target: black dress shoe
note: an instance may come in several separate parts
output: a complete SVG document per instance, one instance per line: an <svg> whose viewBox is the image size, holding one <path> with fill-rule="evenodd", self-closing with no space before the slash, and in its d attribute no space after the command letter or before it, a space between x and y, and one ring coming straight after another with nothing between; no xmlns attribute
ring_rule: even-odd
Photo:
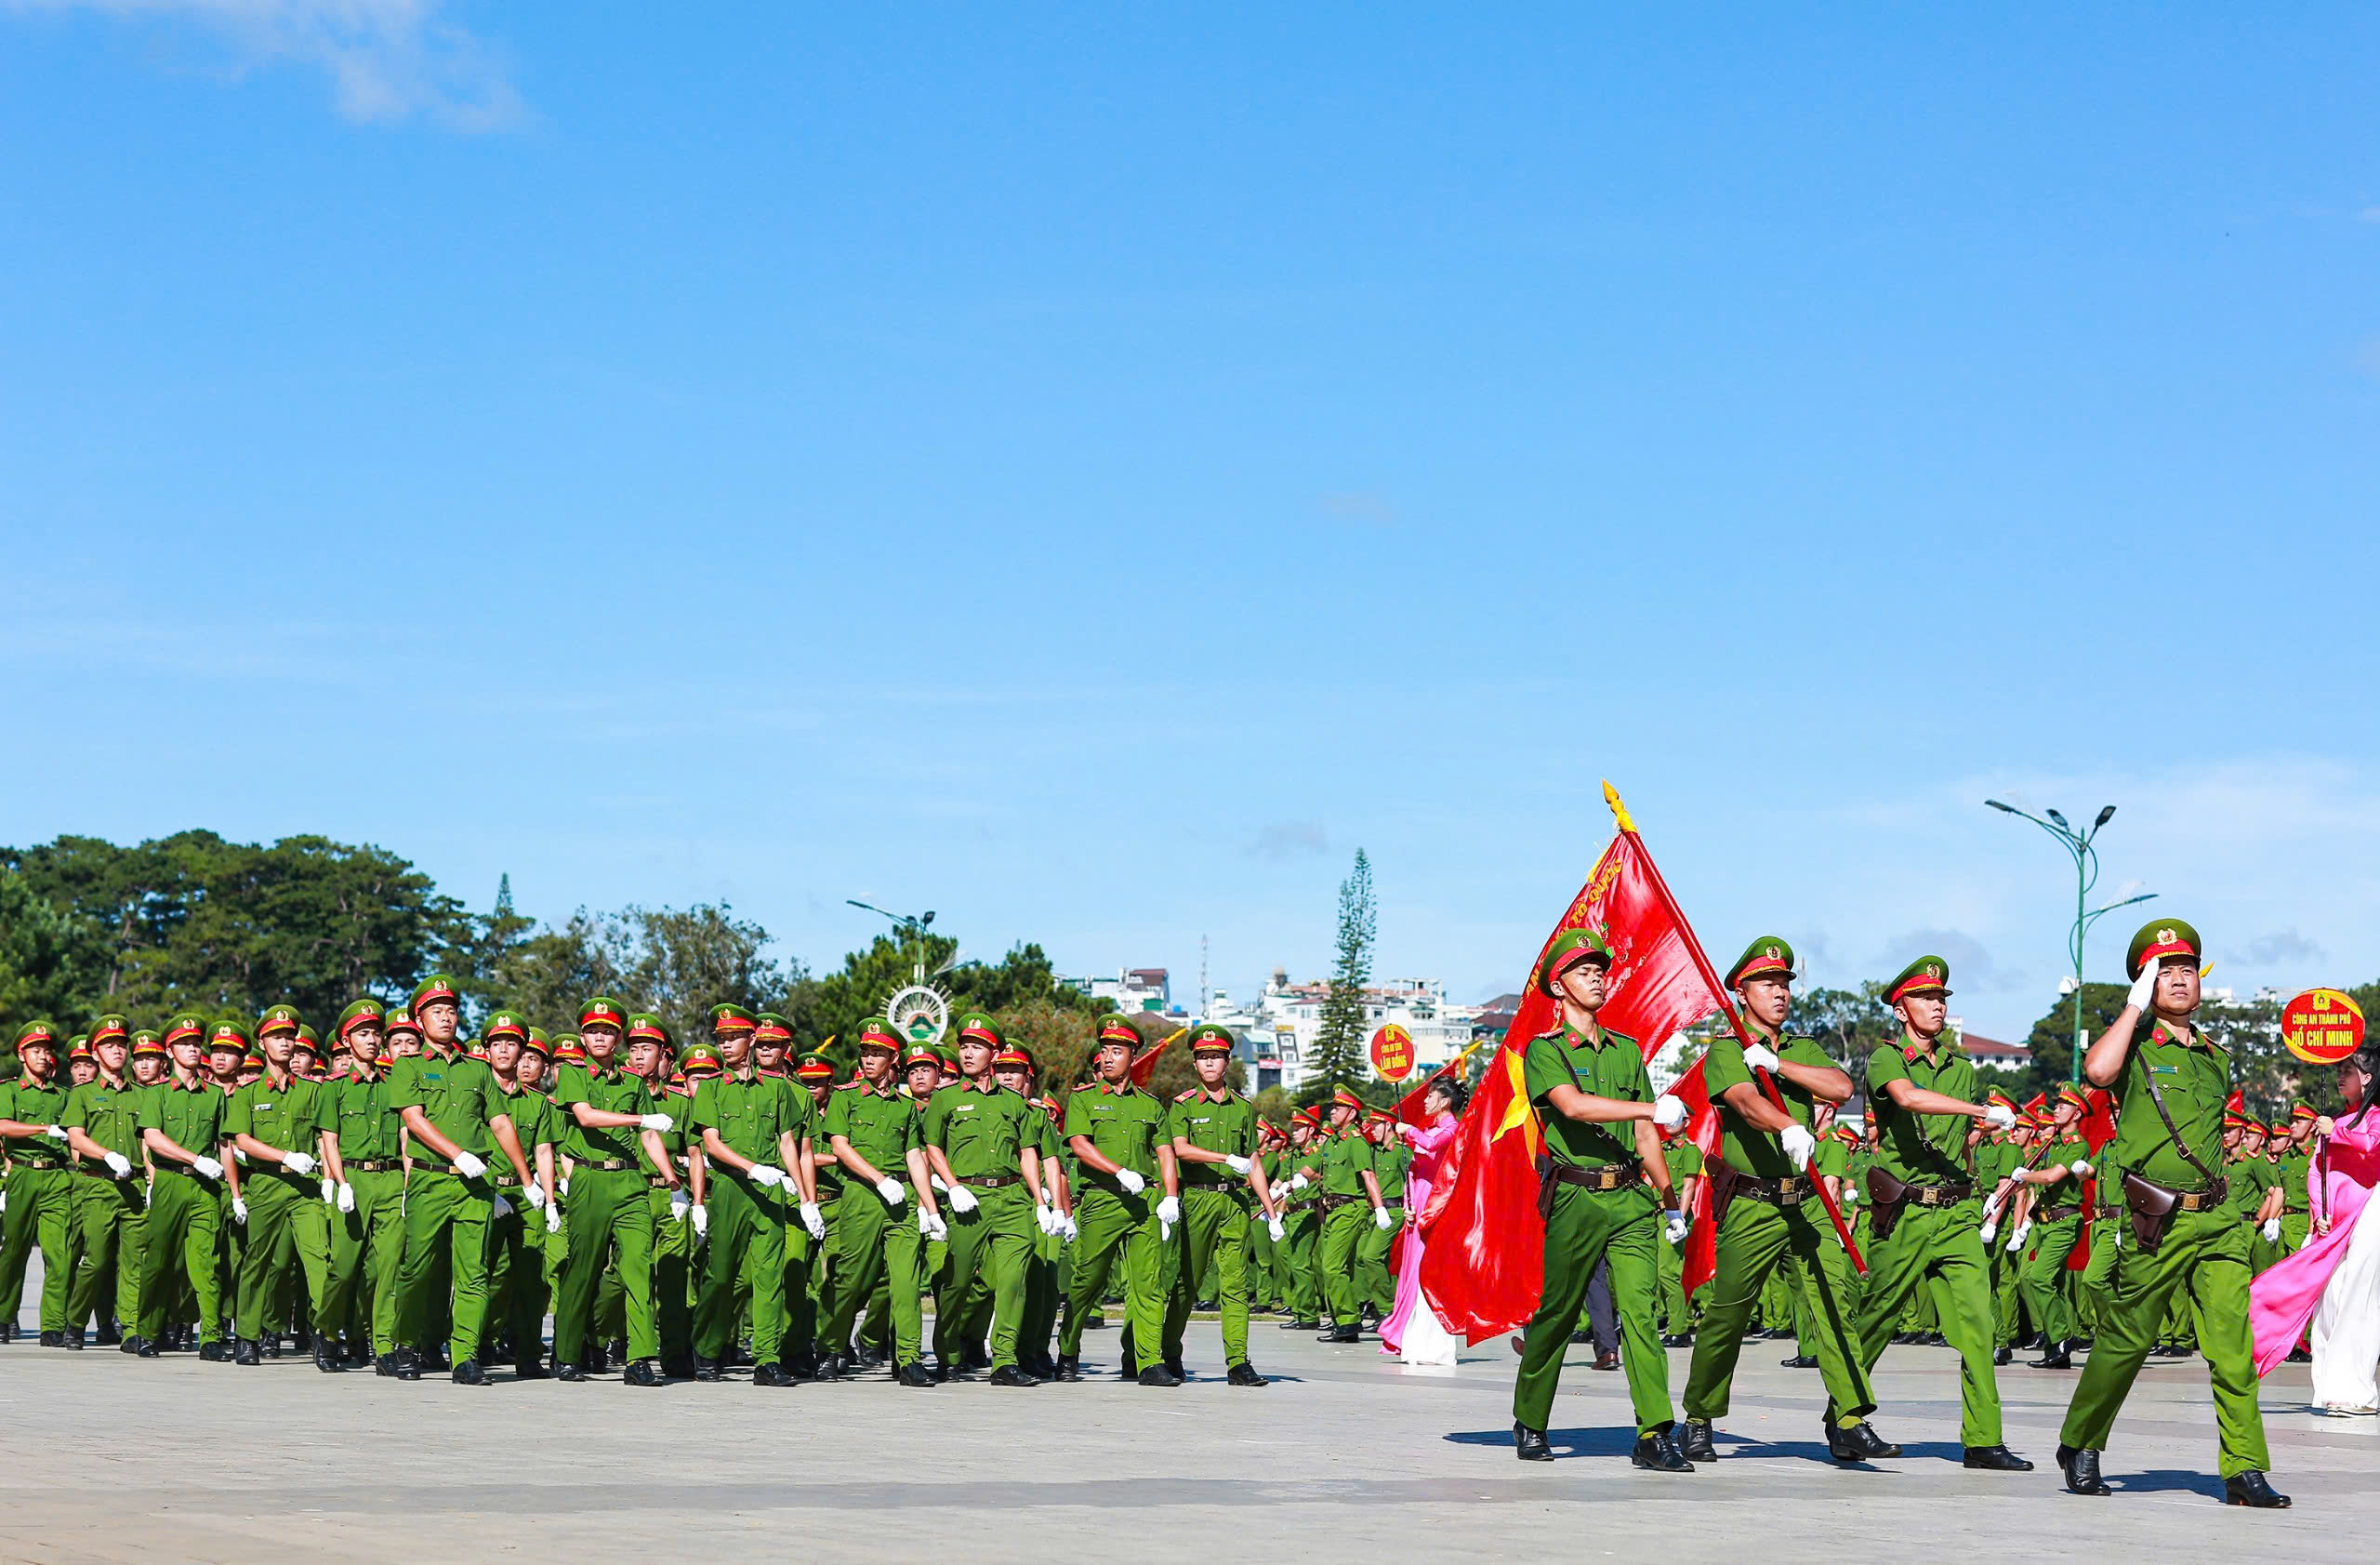
<svg viewBox="0 0 2380 1565"><path fill-rule="evenodd" d="M1314 1331L1318 1330L1320 1323L1318 1318L1311 1319L1294 1319L1282 1324L1281 1329Z"/></svg>
<svg viewBox="0 0 2380 1565"><path fill-rule="evenodd" d="M246 1367L254 1367L261 1364L261 1356L258 1343L253 1338L242 1338L238 1342L234 1357L235 1364Z"/></svg>
<svg viewBox="0 0 2380 1565"><path fill-rule="evenodd" d="M1236 1386L1250 1386L1260 1387L1268 1384L1266 1377L1254 1370L1250 1364L1243 1360L1230 1366L1226 1378L1228 1384Z"/></svg>
<svg viewBox="0 0 2380 1565"><path fill-rule="evenodd" d="M1334 1344L1358 1344L1362 1338L1358 1328L1351 1325L1339 1327L1318 1334L1317 1341Z"/></svg>
<svg viewBox="0 0 2380 1565"><path fill-rule="evenodd" d="M567 1383L580 1383L589 1379L588 1372L580 1364L575 1361L559 1363L554 1371L554 1378L558 1381Z"/></svg>
<svg viewBox="0 0 2380 1565"><path fill-rule="evenodd" d="M403 1380L417 1380L421 1377L422 1368L419 1355L410 1346L399 1346L394 1351L394 1377Z"/></svg>
<svg viewBox="0 0 2380 1565"><path fill-rule="evenodd" d="M2030 1367L2052 1370L2071 1370L2073 1366L2070 1357L2062 1344L2057 1344L2042 1359L2029 1361Z"/></svg>
<svg viewBox="0 0 2380 1565"><path fill-rule="evenodd" d="M1593 1370L1601 1372L1617 1372L1620 1367L1619 1356L1616 1351L1598 1354L1592 1366Z"/></svg>
<svg viewBox="0 0 2380 1565"><path fill-rule="evenodd" d="M1690 1332L1666 1334L1660 1338L1661 1346L1666 1348L1682 1348L1694 1346L1694 1334Z"/></svg>
<svg viewBox="0 0 2380 1565"><path fill-rule="evenodd" d="M447 1372L453 1367L443 1347L433 1347L418 1353L419 1369L432 1373Z"/></svg>
<svg viewBox="0 0 2380 1565"><path fill-rule="evenodd" d="M820 1360L816 1368L816 1379L830 1382L847 1378L853 1373L853 1366L848 1356L841 1353L833 1353Z"/></svg>
<svg viewBox="0 0 2380 1565"><path fill-rule="evenodd" d="M17 1329L13 1321L0 1321L0 1345L13 1344L17 1333Z"/></svg>
<svg viewBox="0 0 2380 1565"><path fill-rule="evenodd" d="M1151 1365L1141 1371L1137 1378L1138 1384L1144 1386L1172 1387L1183 1384L1182 1378L1173 1374L1162 1363Z"/></svg>
<svg viewBox="0 0 2380 1565"><path fill-rule="evenodd" d="M62 1347L64 1344L64 1334L62 1331L53 1331L46 1330L39 1332L38 1346L42 1347Z"/></svg>
<svg viewBox="0 0 2380 1565"><path fill-rule="evenodd" d="M915 1361L900 1365L894 1376L896 1382L904 1386L921 1387L932 1387L936 1384L935 1377Z"/></svg>
<svg viewBox="0 0 2380 1565"><path fill-rule="evenodd" d="M162 1350L156 1344L146 1339L135 1339L139 1346L134 1349L138 1357L153 1359L160 1356Z"/></svg>
<svg viewBox="0 0 2380 1565"><path fill-rule="evenodd" d="M483 1370L476 1359L466 1359L455 1365L450 1373L450 1378L453 1384L470 1386L483 1386L488 1383Z"/></svg>
<svg viewBox="0 0 2380 1565"><path fill-rule="evenodd" d="M722 1378L720 1361L697 1355L695 1359L694 1378L699 1382L718 1382Z"/></svg>
<svg viewBox="0 0 2380 1565"><path fill-rule="evenodd" d="M60 1346L70 1351L81 1351L86 1348L85 1329L81 1327L73 1327L66 1330L62 1334Z"/></svg>
<svg viewBox="0 0 2380 1565"><path fill-rule="evenodd" d="M613 1364L602 1344L591 1344L587 1350L587 1356L581 1362L589 1373L599 1374L608 1373Z"/></svg>
<svg viewBox="0 0 2380 1565"><path fill-rule="evenodd" d="M2293 1363L2312 1363L2311 1352L2302 1346L2292 1350L2285 1358L2284 1362Z"/></svg>
<svg viewBox="0 0 2380 1565"><path fill-rule="evenodd" d="M343 1373L345 1364L333 1357L328 1344L318 1338L313 1346L312 1358L318 1372L328 1373Z"/></svg>
<svg viewBox="0 0 2380 1565"><path fill-rule="evenodd" d="M625 1365L628 1360L628 1347L625 1338L608 1339L604 1346L604 1350L608 1362Z"/></svg>
<svg viewBox="0 0 2380 1565"><path fill-rule="evenodd" d="M230 1362L232 1356L229 1347L220 1340L203 1344L198 1351L201 1361L217 1362Z"/></svg>
<svg viewBox="0 0 2380 1565"><path fill-rule="evenodd" d="M646 1358L630 1361L623 1370L623 1381L625 1385L645 1387L657 1387L667 1383L656 1359Z"/></svg>
<svg viewBox="0 0 2380 1565"><path fill-rule="evenodd" d="M1805 1354L1798 1354L1780 1360L1781 1367L1805 1370L1818 1367L1819 1361L1815 1356Z"/></svg>
<svg viewBox="0 0 2380 1565"><path fill-rule="evenodd" d="M1692 1462L1711 1462L1719 1459L1712 1439L1712 1428L1709 1422L1688 1418L1679 1427L1676 1443L1682 1456Z"/></svg>
<svg viewBox="0 0 2380 1565"><path fill-rule="evenodd" d="M1862 1463L1898 1457L1902 1454L1901 1447L1884 1440L1864 1421L1845 1429L1830 1421L1825 1426L1830 1453L1836 1461L1846 1463Z"/></svg>
<svg viewBox="0 0 2380 1565"><path fill-rule="evenodd" d="M1992 1357L1992 1363L1996 1366L2005 1367L2011 1364L2013 1358L2012 1348L2003 1345L1995 1350Z"/></svg>
<svg viewBox="0 0 2380 1565"><path fill-rule="evenodd" d="M516 1358L514 1371L515 1380L540 1380L549 1378L549 1373L542 1363L542 1355L522 1359Z"/></svg>
<svg viewBox="0 0 2380 1565"><path fill-rule="evenodd" d="M989 1384L997 1386L1012 1387L1029 1387L1041 1384L1019 1366L1012 1364L1005 1364L994 1369L989 1377Z"/></svg>
<svg viewBox="0 0 2380 1565"><path fill-rule="evenodd" d="M1162 1362L1169 1373L1180 1380L1186 1381L1190 1378L1183 1362L1179 1356L1163 1358Z"/></svg>
<svg viewBox="0 0 2380 1565"><path fill-rule="evenodd" d="M2034 1464L2015 1455L2004 1444L1987 1447L1965 1447L1962 1465L1968 1469L2008 1471L2033 1471Z"/></svg>
<svg viewBox="0 0 2380 1565"><path fill-rule="evenodd" d="M2068 1491L2080 1495L2106 1496L2112 1491L2102 1479L2099 1467L2099 1452L2089 1448L2071 1448L2060 1446L2058 1454Z"/></svg>
<svg viewBox="0 0 2380 1565"><path fill-rule="evenodd" d="M2251 1469L2225 1480L2225 1503L2229 1505L2238 1505L2254 1508L2288 1508L2292 1504L2291 1498L2271 1489L2263 1472Z"/></svg>
<svg viewBox="0 0 2380 1565"><path fill-rule="evenodd" d="M1063 1383L1076 1383L1082 1379L1078 1357L1065 1356L1057 1359L1054 1379Z"/></svg>
<svg viewBox="0 0 2380 1565"><path fill-rule="evenodd" d="M789 1388L797 1385L795 1377L779 1363L767 1363L755 1366L751 1384L757 1386L780 1387ZM637 1367L631 1364L631 1373Z"/></svg>
<svg viewBox="0 0 2380 1565"><path fill-rule="evenodd" d="M670 1357L662 1359L659 1362L660 1373L665 1378L686 1380L694 1378L696 1371L695 1359L691 1355L682 1357Z"/></svg>
<svg viewBox="0 0 2380 1565"><path fill-rule="evenodd" d="M1515 1421L1514 1434L1517 1459L1525 1461L1550 1462L1554 1460L1544 1431L1530 1428Z"/></svg>
<svg viewBox="0 0 2380 1565"><path fill-rule="evenodd" d="M959 1368L962 1373L986 1370L992 1367L992 1362L988 1354L981 1345L971 1343L963 1346L959 1358Z"/></svg>
<svg viewBox="0 0 2380 1565"><path fill-rule="evenodd" d="M96 1333L96 1345L101 1346L118 1346L121 1341L120 1324L109 1320L99 1326Z"/></svg>
<svg viewBox="0 0 2380 1565"><path fill-rule="evenodd" d="M1640 1436L1631 1453L1632 1466L1658 1472L1690 1473L1696 1469L1679 1452L1671 1432L1659 1430Z"/></svg>

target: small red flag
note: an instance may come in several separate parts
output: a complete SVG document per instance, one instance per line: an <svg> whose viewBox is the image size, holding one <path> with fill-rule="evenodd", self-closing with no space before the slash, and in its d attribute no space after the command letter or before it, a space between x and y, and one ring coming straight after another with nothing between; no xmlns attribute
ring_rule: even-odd
<svg viewBox="0 0 2380 1565"><path fill-rule="evenodd" d="M1146 1090L1159 1058L1174 1041L1187 1029L1177 1029L1144 1053L1133 1058L1128 1069L1131 1082L1136 1088Z"/></svg>
<svg viewBox="0 0 2380 1565"><path fill-rule="evenodd" d="M2092 1088L2087 1094L2088 1105L2079 1130L2095 1160L2104 1147L2115 1137L2116 1126L2112 1094L2106 1088ZM2096 1215L2097 1205L2096 1174L2084 1178L2082 1199L2086 1219L2080 1236L2068 1259L2065 1269L2080 1273L2088 1265L2091 1249L2089 1218Z"/></svg>

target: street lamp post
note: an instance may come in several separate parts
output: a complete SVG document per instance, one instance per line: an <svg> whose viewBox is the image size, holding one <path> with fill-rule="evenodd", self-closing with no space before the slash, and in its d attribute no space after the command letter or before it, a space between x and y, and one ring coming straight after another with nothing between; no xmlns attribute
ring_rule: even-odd
<svg viewBox="0 0 2380 1565"><path fill-rule="evenodd" d="M1989 799L1984 802L1990 808L2023 817L2043 829L2066 847L2075 863L2078 882L2075 918L2069 935L2069 954L2072 965L2073 1024L2074 1040L2069 1081L2080 1082L2084 1050L2082 1000L2084 939L2090 927L2099 917L2117 908L2150 899L2156 895L2145 892L2094 909L2088 908L2089 895L2096 882L2099 869L2093 840L2117 810L2112 803L2103 807L2089 829L2078 832L2056 808L2045 810L2046 819L1997 800Z"/></svg>

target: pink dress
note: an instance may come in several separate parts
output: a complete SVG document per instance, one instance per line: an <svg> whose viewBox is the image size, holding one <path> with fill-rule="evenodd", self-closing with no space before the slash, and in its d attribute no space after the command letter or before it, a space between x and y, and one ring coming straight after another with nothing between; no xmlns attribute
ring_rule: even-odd
<svg viewBox="0 0 2380 1565"><path fill-rule="evenodd" d="M2310 1235L2305 1247L2264 1271L2252 1284L2251 1311L2257 1373L2262 1375L2282 1361L2306 1333L2336 1270L2347 1256L2359 1216L2380 1177L2380 1113L2366 1112L2359 1123L2337 1120L2334 1134L2309 1169L2308 1193L2314 1216L2328 1212L2333 1222L2329 1233Z"/></svg>
<svg viewBox="0 0 2380 1565"><path fill-rule="evenodd" d="M1380 1329L1383 1353L1394 1355L1401 1353L1407 1325L1415 1310L1428 1307L1421 1301L1419 1280L1423 1246L1412 1220L1427 1209L1432 1184L1460 1122L1452 1114L1442 1114L1435 1124L1406 1136L1414 1158L1407 1173L1405 1206L1408 1225L1398 1238L1399 1256L1395 1306Z"/></svg>

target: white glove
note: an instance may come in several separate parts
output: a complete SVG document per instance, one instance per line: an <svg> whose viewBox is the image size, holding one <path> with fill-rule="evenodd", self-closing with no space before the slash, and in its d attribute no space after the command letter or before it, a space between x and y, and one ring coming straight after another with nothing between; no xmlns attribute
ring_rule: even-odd
<svg viewBox="0 0 2380 1565"><path fill-rule="evenodd" d="M953 1212L963 1214L976 1211L979 1203L971 1190L963 1186L948 1191L949 1205Z"/></svg>
<svg viewBox="0 0 2380 1565"><path fill-rule="evenodd" d="M569 1195L570 1182L568 1175L562 1175L556 1179L556 1193L558 1197L565 1198Z"/></svg>
<svg viewBox="0 0 2380 1565"><path fill-rule="evenodd" d="M2068 1165L2071 1174L2079 1175L2090 1175L2093 1172L2093 1167L2087 1160L2077 1159Z"/></svg>
<svg viewBox="0 0 2380 1565"><path fill-rule="evenodd" d="M315 1158L302 1151L293 1150L283 1154L282 1166L288 1171L302 1176L312 1175L318 1166Z"/></svg>
<svg viewBox="0 0 2380 1565"><path fill-rule="evenodd" d="M826 1234L826 1227L821 1209L815 1202L804 1201L798 1204L798 1213L802 1225L813 1240L823 1240Z"/></svg>
<svg viewBox="0 0 2380 1565"><path fill-rule="evenodd" d="M1814 1156L1816 1148L1815 1139L1806 1127L1796 1122L1787 1125L1779 1134L1780 1146L1792 1165L1798 1169L1806 1167Z"/></svg>
<svg viewBox="0 0 2380 1565"><path fill-rule="evenodd" d="M774 1188L784 1184L787 1177L783 1171L771 1164L756 1163L749 1170L749 1176L753 1182L766 1188Z"/></svg>
<svg viewBox="0 0 2380 1565"><path fill-rule="evenodd" d="M1249 1174L1251 1166L1250 1160L1240 1155L1228 1155L1225 1159L1225 1164L1234 1174L1243 1176Z"/></svg>
<svg viewBox="0 0 2380 1565"><path fill-rule="evenodd" d="M1682 1128L1687 1122L1688 1111L1682 1100L1672 1094L1664 1094L1657 1097L1654 1107L1653 1120L1658 1128L1665 1132L1673 1132Z"/></svg>
<svg viewBox="0 0 2380 1565"><path fill-rule="evenodd" d="M919 1226L921 1236L929 1240L947 1240L947 1226L937 1213L929 1213L920 1207L919 1214Z"/></svg>
<svg viewBox="0 0 2380 1565"><path fill-rule="evenodd" d="M1126 1168L1119 1169L1116 1175L1117 1181L1127 1193L1137 1195L1143 1192L1147 1185L1145 1179L1135 1171Z"/></svg>
<svg viewBox="0 0 2380 1565"><path fill-rule="evenodd" d="M2260 1227L2261 1237L2268 1242L2277 1242L2280 1237L2281 1225L2279 1217L2265 1219Z"/></svg>
<svg viewBox="0 0 2380 1565"><path fill-rule="evenodd" d="M1684 1241L1690 1226L1690 1218L1682 1209L1664 1213L1664 1227L1667 1240L1673 1246Z"/></svg>
<svg viewBox="0 0 2380 1565"><path fill-rule="evenodd" d="M1078 1225L1073 1216L1065 1215L1061 1218L1061 1236L1064 1242L1070 1245L1077 1241L1079 1236Z"/></svg>
<svg viewBox="0 0 2380 1565"><path fill-rule="evenodd" d="M671 1190L668 1197L669 1219L672 1223L684 1223L692 1207L691 1195L681 1187Z"/></svg>
<svg viewBox="0 0 2380 1565"><path fill-rule="evenodd" d="M1307 1187L1311 1181L1306 1174L1301 1171L1294 1174L1289 1182L1289 1187L1292 1192L1301 1191Z"/></svg>
<svg viewBox="0 0 2380 1565"><path fill-rule="evenodd" d="M128 1177L131 1168L130 1160L120 1153L111 1151L104 1153L103 1161L113 1176L118 1179Z"/></svg>
<svg viewBox="0 0 2380 1565"><path fill-rule="evenodd" d="M642 1130L666 1134L674 1128L674 1121L668 1113L655 1112L641 1116L640 1125Z"/></svg>
<svg viewBox="0 0 2380 1565"><path fill-rule="evenodd" d="M65 1143L68 1139L68 1133L62 1125L51 1124L41 1133L46 1136L60 1143Z"/></svg>
<svg viewBox="0 0 2380 1565"><path fill-rule="evenodd" d="M1778 1058L1773 1051L1764 1044L1752 1043L1745 1046L1742 1052L1742 1060L1747 1072L1765 1070L1773 1074L1778 1068Z"/></svg>
<svg viewBox="0 0 2380 1565"><path fill-rule="evenodd" d="M542 1187L533 1179L522 1187L522 1200L527 1209L534 1212L538 1210L545 1204L545 1197Z"/></svg>
<svg viewBox="0 0 2380 1565"><path fill-rule="evenodd" d="M2134 980L2127 993L2127 1003L2135 1010L2144 1014L2149 1011L2158 972L2162 962L2161 959L2146 963L2138 976Z"/></svg>
<svg viewBox="0 0 2380 1565"><path fill-rule="evenodd" d="M933 1189L940 1192L946 1192L949 1187L944 1181L939 1174L930 1174L930 1181Z"/></svg>
<svg viewBox="0 0 2380 1565"><path fill-rule="evenodd" d="M1272 1240L1276 1243L1285 1242L1286 1231L1283 1221L1277 1217L1266 1218L1267 1231Z"/></svg>
<svg viewBox="0 0 2380 1565"><path fill-rule="evenodd" d="M326 1204L332 1203L335 1199L336 1186L334 1181L326 1175L321 1180L318 1187L321 1199Z"/></svg>
<svg viewBox="0 0 2380 1565"><path fill-rule="evenodd" d="M355 1195L351 1184L341 1182L336 1187L335 1205L341 1214L352 1214L355 1209Z"/></svg>
<svg viewBox="0 0 2380 1565"><path fill-rule="evenodd" d="M2017 1224L2005 1248L2010 1253L2021 1252L2031 1229L2032 1224L2029 1220Z"/></svg>
<svg viewBox="0 0 2380 1565"><path fill-rule="evenodd" d="M491 1216L500 1219L512 1214L513 1208L510 1202L499 1194L492 1198Z"/></svg>
<svg viewBox="0 0 2380 1565"><path fill-rule="evenodd" d="M889 1175L884 1175L876 1182L875 1188L888 1206L899 1206L906 1199L906 1189L900 1181Z"/></svg>
<svg viewBox="0 0 2380 1565"><path fill-rule="evenodd" d="M223 1165L217 1159L202 1155L192 1160L192 1166L194 1172L210 1180L219 1180L223 1174Z"/></svg>
<svg viewBox="0 0 2380 1565"><path fill-rule="evenodd" d="M1994 1103L1987 1106L1983 1121L1990 1128L2005 1131L2015 1128L2016 1119L2014 1110L2006 1105Z"/></svg>
<svg viewBox="0 0 2380 1565"><path fill-rule="evenodd" d="M245 1167L248 1165L250 1160L245 1150L235 1146L232 1149L235 1160L240 1166Z"/></svg>
<svg viewBox="0 0 2380 1565"><path fill-rule="evenodd" d="M1988 1220L1980 1226L1978 1232L1981 1242L1988 1247L1995 1240L1997 1231L1996 1221Z"/></svg>
<svg viewBox="0 0 2380 1565"><path fill-rule="evenodd" d="M1053 1235L1055 1231L1056 1214L1054 1209L1045 1204L1037 1203L1035 1210L1035 1219L1037 1227L1046 1235Z"/></svg>
<svg viewBox="0 0 2380 1565"><path fill-rule="evenodd" d="M1376 1228L1384 1231L1391 1229L1395 1226L1395 1216L1384 1206L1375 1206L1373 1210L1373 1216Z"/></svg>
<svg viewBox="0 0 2380 1565"><path fill-rule="evenodd" d="M1839 1194L1839 1203L1845 1207L1855 1206L1860 1199L1858 1187L1856 1182L1847 1179L1843 1182Z"/></svg>
<svg viewBox="0 0 2380 1565"><path fill-rule="evenodd" d="M465 1151L459 1153L453 1160L453 1167L457 1174L468 1179L477 1179L484 1176L487 1166L484 1161L476 1155Z"/></svg>
<svg viewBox="0 0 2380 1565"><path fill-rule="evenodd" d="M248 1209L244 1198L235 1197L231 1204L232 1214L235 1222L244 1225L248 1221Z"/></svg>
<svg viewBox="0 0 2380 1565"><path fill-rule="evenodd" d="M696 1241L699 1244L707 1239L707 1205L697 1204L690 1207L690 1215Z"/></svg>
<svg viewBox="0 0 2380 1565"><path fill-rule="evenodd" d="M1177 1196L1165 1196L1156 1204L1155 1214L1162 1224L1169 1226L1180 1222L1180 1205Z"/></svg>

